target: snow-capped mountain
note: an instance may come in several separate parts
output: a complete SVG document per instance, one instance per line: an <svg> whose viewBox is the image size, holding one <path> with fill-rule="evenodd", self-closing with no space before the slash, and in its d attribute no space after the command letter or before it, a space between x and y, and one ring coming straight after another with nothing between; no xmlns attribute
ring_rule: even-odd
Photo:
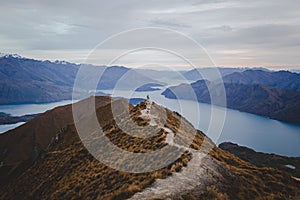
<svg viewBox="0 0 300 200"><path fill-rule="evenodd" d="M23 57L17 54L11 54L1 53L0 51L0 58L6 58L10 57L17 58L23 58Z"/></svg>

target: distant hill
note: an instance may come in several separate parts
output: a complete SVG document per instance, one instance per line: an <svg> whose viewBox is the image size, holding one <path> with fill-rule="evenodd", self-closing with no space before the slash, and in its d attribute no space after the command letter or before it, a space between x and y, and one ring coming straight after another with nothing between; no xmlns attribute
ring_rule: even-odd
<svg viewBox="0 0 300 200"><path fill-rule="evenodd" d="M265 85L281 89L287 90L300 91L300 74L287 71L275 71L275 72L259 70L247 70L243 72L235 72L231 74L227 75L223 77L223 81L229 83L250 84L258 84Z"/></svg>
<svg viewBox="0 0 300 200"><path fill-rule="evenodd" d="M133 69L128 68L119 66L113 66L105 69L100 80L98 85L98 89L115 89L113 88L120 89L130 89L134 90L139 87L143 85L149 83L160 84L162 83L158 81L148 77L140 73Z"/></svg>
<svg viewBox="0 0 300 200"><path fill-rule="evenodd" d="M160 70L148 69L138 68L134 70L141 74L149 78L161 81L163 82L165 79L166 78L171 79L180 80L184 79L184 76L181 74L186 71L178 71L177 72L176 67L174 67L174 70Z"/></svg>
<svg viewBox="0 0 300 200"><path fill-rule="evenodd" d="M241 111L265 116L273 119L290 122L296 123L300 123L300 92L297 92L289 90L283 90L263 85L259 85L255 84L251 85L247 85L239 83L226 83L224 84L226 95L227 103L227 107ZM187 99L194 100L192 94L195 92L197 98L196 100L203 103L211 103L210 99L210 95L208 89L204 80L200 80L189 85L187 84L183 84L176 86L171 87L167 89L162 93L165 97L170 98ZM207 81L207 83L211 85L213 89L211 92L213 93L215 97L218 97L218 88L223 85ZM218 105L223 106L223 102L219 102Z"/></svg>
<svg viewBox="0 0 300 200"><path fill-rule="evenodd" d="M54 61L56 62L34 60L15 55L5 55L0 57L0 104L34 103L38 103L51 102L70 99L72 98L73 85L77 73L80 67L80 65L62 61ZM95 72L104 71L98 85L98 89L113 89L119 80L118 88L125 89L129 88L134 89L146 83L160 83L157 81L146 77L129 68L114 66L110 67L96 66L89 65L91 75ZM89 82L89 73L83 78L82 82ZM100 92L97 93L99 96Z"/></svg>
<svg viewBox="0 0 300 200"><path fill-rule="evenodd" d="M208 68L197 68L189 71L183 72L182 73L184 77L188 80L196 81L202 79L207 79L211 81L215 80L219 78L221 78L216 74L216 70L219 72L221 77L237 72L241 73L249 69L250 68L228 68L222 67L212 68L206 67ZM268 69L264 68L254 68L251 70L254 70L259 69L264 71L268 71ZM211 77L211 79L208 79L207 75ZM202 75L203 74L207 77L202 77Z"/></svg>
<svg viewBox="0 0 300 200"><path fill-rule="evenodd" d="M260 167L269 167L277 169L288 173L292 175L297 178L300 178L300 157L291 157L281 156L274 154L268 154L260 152L257 152L249 148L232 143L228 142L224 142L219 145L219 149L220 148L229 152L235 155L241 159Z"/></svg>
<svg viewBox="0 0 300 200"><path fill-rule="evenodd" d="M292 70L288 70L294 73L298 73L299 74L300 73L300 69L290 69Z"/></svg>
<svg viewBox="0 0 300 200"><path fill-rule="evenodd" d="M0 104L27 103L47 102L71 99L73 81L79 67L78 65L67 63L69 64L64 64L47 61L42 61L12 56L8 56L0 58Z"/></svg>
<svg viewBox="0 0 300 200"><path fill-rule="evenodd" d="M115 100L109 97L96 97L86 99L77 103L78 107L86 110L95 101L97 118L107 137L113 144L129 152L140 153L154 152L164 148L169 149L163 157L168 158L179 152L183 153L175 161L161 169L152 172L138 173L131 173L117 170L105 165L90 154L80 139L72 118L72 109L71 105L62 106L46 112L40 115L24 125L0 135L0 199L9 199L116 199L121 200L130 198L139 200L144 199L259 199L278 197L286 199L299 197L300 184L291 175L272 168L262 168L240 159L232 154L217 147L200 131L195 129L189 122L177 113L153 103L151 107L151 114L156 116L156 126L150 126L148 121L141 117L141 111L146 108L146 103L142 102L136 106L129 105L124 99ZM103 145L103 138L93 131L90 121L93 116L88 112L78 120L82 123L86 123L88 132L84 139L86 144L94 148L98 154L105 154L98 145ZM116 122L129 125L132 119L138 126L134 130L143 136L154 130L154 136L147 138L133 137L122 130ZM118 106L118 117L114 118L111 109L113 104ZM108 155L115 157L114 161L122 164L124 157L117 157L109 152ZM131 118L123 118L129 108ZM186 144L186 139L193 137L191 145ZM175 139L168 141L172 133L176 133ZM206 148L210 146L213 147L209 153ZM143 164L142 160L138 160L136 164ZM131 168L135 166L124 165L124 167ZM165 122L163 118L165 113L167 117ZM144 164L145 168L150 167ZM195 136L191 134L195 131Z"/></svg>
<svg viewBox="0 0 300 200"><path fill-rule="evenodd" d="M7 124L12 124L20 122L26 122L32 119L38 115L39 114L34 114L19 116L11 116L11 115L6 113L0 112L0 125Z"/></svg>

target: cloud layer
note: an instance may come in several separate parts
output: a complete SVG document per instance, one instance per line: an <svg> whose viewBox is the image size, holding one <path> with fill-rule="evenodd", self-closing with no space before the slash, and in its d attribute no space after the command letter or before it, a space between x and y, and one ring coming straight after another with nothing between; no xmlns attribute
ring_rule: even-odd
<svg viewBox="0 0 300 200"><path fill-rule="evenodd" d="M189 1L177 0L155 1L93 1L85 2L76 0L60 1L56 0L48 1L30 0L26 2L18 0L1 2L0 13L1 24L0 29L0 52L18 53L30 57L45 59L62 59L80 63L92 48L112 35L125 30L144 27L159 27L172 29L181 32L194 39L204 47L218 66L246 67L257 66L280 66L284 68L298 68L300 59L300 2L291 0L285 1L280 0L266 1L255 0L251 1L197 0ZM134 65L136 66L146 64L140 59ZM192 53L188 46L182 46L188 52ZM119 44L116 50L123 48L123 44ZM124 61L124 65L131 64ZM106 53L113 49L109 48Z"/></svg>

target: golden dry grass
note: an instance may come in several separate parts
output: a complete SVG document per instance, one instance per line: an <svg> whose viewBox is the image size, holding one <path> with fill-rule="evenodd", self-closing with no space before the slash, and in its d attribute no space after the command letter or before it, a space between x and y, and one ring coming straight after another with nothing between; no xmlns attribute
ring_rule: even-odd
<svg viewBox="0 0 300 200"><path fill-rule="evenodd" d="M78 137L75 125L71 124L67 126L62 140L57 143L51 150L47 152L32 166L28 169L20 176L0 188L0 199L125 199L149 186L157 179L161 179L181 170L183 166L186 166L190 159L190 155L186 152L173 163L161 169L154 172L142 173L129 173L116 170L105 165L94 158L85 148ZM125 150L133 152L145 152L154 151L165 146L165 141L166 133L159 129L156 135L146 139L133 137L123 132L114 121L110 112L109 104L97 110L99 121L104 128L105 135L116 145ZM132 118L136 120L139 113L139 111L144 107L142 106L137 109L137 107L131 107L131 112ZM177 129L176 124L172 128Z"/></svg>
<svg viewBox="0 0 300 200"><path fill-rule="evenodd" d="M86 150L79 138L74 124L70 123L64 127L65 131L61 140L41 155L37 161L20 175L7 184L0 187L0 199L109 199L114 200L125 199L151 185L157 179L163 179L187 165L191 158L190 154L186 152L173 163L157 171L145 173L127 173L110 168L97 160ZM177 113L165 110L154 103L154 112L159 116L166 113L167 119L159 119L161 123L174 132L178 138L178 143L191 147L197 150L203 150L203 146L214 146L213 150L209 153L211 157L229 170L223 175L226 180L208 188L199 195L199 191L188 191L177 198L181 199L285 199L289 199L299 193L300 184L288 174L279 171L271 168L260 168L242 160L226 151L219 149L208 139L204 145L204 134L200 131L196 131L191 124ZM145 108L144 102L135 107L129 105L130 117L138 126L128 128L142 134L146 132L156 132L153 136L146 139L133 137L123 131L113 117L111 110L111 104L106 103L102 106L97 108L97 116L107 138L118 147L131 152L151 152L162 148L166 146L165 138L167 133L159 127L149 127L145 121L139 117L141 110ZM132 125L125 119L121 108L117 116L127 127ZM40 132L36 133L41 139L44 133L42 128L38 128ZM128 106L121 99L119 109L122 105ZM51 119L47 125L42 127L51 127ZM193 142L189 145L188 141L192 138ZM51 130L46 130L48 136ZM30 134L23 131L23 135ZM51 118L51 115L43 118Z"/></svg>

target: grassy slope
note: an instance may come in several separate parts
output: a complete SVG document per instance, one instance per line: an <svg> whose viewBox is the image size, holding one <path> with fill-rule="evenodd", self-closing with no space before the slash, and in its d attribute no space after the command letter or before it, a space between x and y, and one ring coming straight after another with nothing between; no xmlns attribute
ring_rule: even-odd
<svg viewBox="0 0 300 200"><path fill-rule="evenodd" d="M269 167L283 171L288 173L295 177L300 178L300 158L298 157L290 157L282 156L274 154L268 154L260 152L256 152L253 150L249 148L237 145L238 144L228 143L223 143L219 145L220 148L225 150L235 155L241 159L254 165L261 167ZM296 169L291 169L285 166L286 164L292 165L296 167Z"/></svg>
<svg viewBox="0 0 300 200"><path fill-rule="evenodd" d="M79 139L73 123L62 122L62 118L56 122L49 120L63 115L67 117L66 113L70 112L70 106L65 106L42 115L35 119L38 124L25 125L19 130L10 131L10 135L6 134L6 141L11 141L7 138L12 137L20 142L25 136L31 143L21 143L22 145L31 146L32 150L36 144L40 144L41 148L57 133L56 129L63 127L58 141L54 143L48 148L41 151L33 165L28 166L19 173L13 170L14 164L10 170L19 176L11 176L8 182L4 183L0 188L1 199L125 199L149 186L158 178L165 178L176 171L180 171L190 160L190 156L186 152L174 163L158 171L140 174L120 172L104 165L89 154ZM224 180L220 180L218 184L208 187L206 191L192 190L188 191L177 198L190 199L274 199L288 199L300 192L300 184L288 174L271 168L261 168L240 159L227 151L214 147L209 154L221 165L229 169L223 172ZM133 152L147 152L156 150L166 145L164 139L167 134L163 131L158 131L156 135L148 139L134 138L121 131L112 118L110 99L103 97L95 99L103 106L96 107L99 121L109 139L120 147ZM184 142L194 128L188 122L184 122L184 126L179 126L181 117L176 113L167 110L167 126L174 131L182 128L180 137ZM147 123L138 117L140 110L146 106L142 103L136 107L130 106L130 117L142 127ZM9 153L10 157L5 157L7 164L14 155L14 159L25 160L30 158L32 151L28 150L28 155L23 153L20 157L21 149ZM198 130L191 147L195 149L200 149L205 135ZM161 107L155 105L156 112L161 112ZM41 122L50 124L46 127ZM12 143L17 147L20 143ZM32 143L32 135L35 138ZM40 137L46 135L47 137Z"/></svg>

